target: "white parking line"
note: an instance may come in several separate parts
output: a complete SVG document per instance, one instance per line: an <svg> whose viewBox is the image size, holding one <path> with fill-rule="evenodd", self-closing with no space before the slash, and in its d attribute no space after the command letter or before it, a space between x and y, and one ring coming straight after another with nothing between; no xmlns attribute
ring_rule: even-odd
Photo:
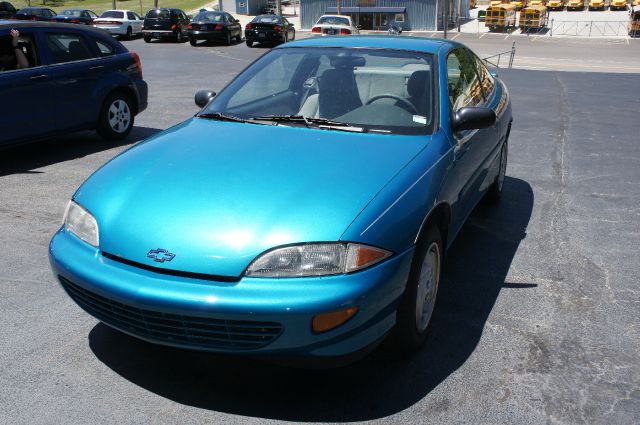
<svg viewBox="0 0 640 425"><path fill-rule="evenodd" d="M454 40L462 34L460 33L459 33L455 35L451 40Z"/></svg>
<svg viewBox="0 0 640 425"><path fill-rule="evenodd" d="M484 33L478 38L481 39L488 33Z"/></svg>

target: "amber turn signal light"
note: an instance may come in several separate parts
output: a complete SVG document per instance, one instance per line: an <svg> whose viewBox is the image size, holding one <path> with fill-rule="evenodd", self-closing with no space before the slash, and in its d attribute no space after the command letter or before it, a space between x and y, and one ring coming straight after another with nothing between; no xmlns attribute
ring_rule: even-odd
<svg viewBox="0 0 640 425"><path fill-rule="evenodd" d="M315 333L322 333L331 330L343 324L356 314L358 310L358 307L351 307L343 310L319 314L315 316L312 321L312 328Z"/></svg>

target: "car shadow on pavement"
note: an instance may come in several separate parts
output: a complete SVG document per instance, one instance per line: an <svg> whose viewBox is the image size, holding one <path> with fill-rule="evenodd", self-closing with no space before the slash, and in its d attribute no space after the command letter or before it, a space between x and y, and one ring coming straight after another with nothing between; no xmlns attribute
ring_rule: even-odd
<svg viewBox="0 0 640 425"><path fill-rule="evenodd" d="M128 336L101 324L96 325L89 334L89 346L98 359L122 377L147 390L185 405L243 416L300 422L346 422L378 419L404 410L415 404L464 364L477 347L488 317L501 290L526 290L535 284L510 283L505 280L520 243L524 238L533 207L533 192L530 185L523 180L506 177L502 201L495 207L483 202L475 209L448 253L444 277L432 323L432 332L423 348L412 356L402 357L394 355L389 347L384 344L362 360L351 365L329 370L297 369L266 363L256 359L215 355L153 345ZM507 340L503 349L508 350Z"/></svg>
<svg viewBox="0 0 640 425"><path fill-rule="evenodd" d="M79 158L116 147L132 144L145 139L161 131L160 129L134 126L131 132L125 140L119 141L106 141L92 131L80 132L27 144L2 149L0 156L0 176L24 173L42 173L34 170L53 164Z"/></svg>

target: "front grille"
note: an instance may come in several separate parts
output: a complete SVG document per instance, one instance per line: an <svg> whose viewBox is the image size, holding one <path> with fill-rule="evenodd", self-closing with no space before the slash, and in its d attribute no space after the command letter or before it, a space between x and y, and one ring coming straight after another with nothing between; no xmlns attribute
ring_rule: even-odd
<svg viewBox="0 0 640 425"><path fill-rule="evenodd" d="M114 327L138 336L162 343L183 345L208 349L249 350L262 347L272 342L279 337L282 332L282 325L274 322L265 322L230 320L172 314L143 309L124 304L89 291L73 283L61 276L58 276L63 287L75 302L88 313L100 320Z"/></svg>

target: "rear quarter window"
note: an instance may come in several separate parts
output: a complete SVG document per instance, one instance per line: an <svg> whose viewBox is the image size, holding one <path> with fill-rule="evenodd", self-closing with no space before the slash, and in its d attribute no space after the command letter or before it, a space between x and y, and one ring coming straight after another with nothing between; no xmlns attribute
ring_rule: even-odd
<svg viewBox="0 0 640 425"><path fill-rule="evenodd" d="M99 40L93 39L93 41L95 44L97 48L98 53L100 57L104 57L113 55L117 52L116 51L115 47L107 42Z"/></svg>

